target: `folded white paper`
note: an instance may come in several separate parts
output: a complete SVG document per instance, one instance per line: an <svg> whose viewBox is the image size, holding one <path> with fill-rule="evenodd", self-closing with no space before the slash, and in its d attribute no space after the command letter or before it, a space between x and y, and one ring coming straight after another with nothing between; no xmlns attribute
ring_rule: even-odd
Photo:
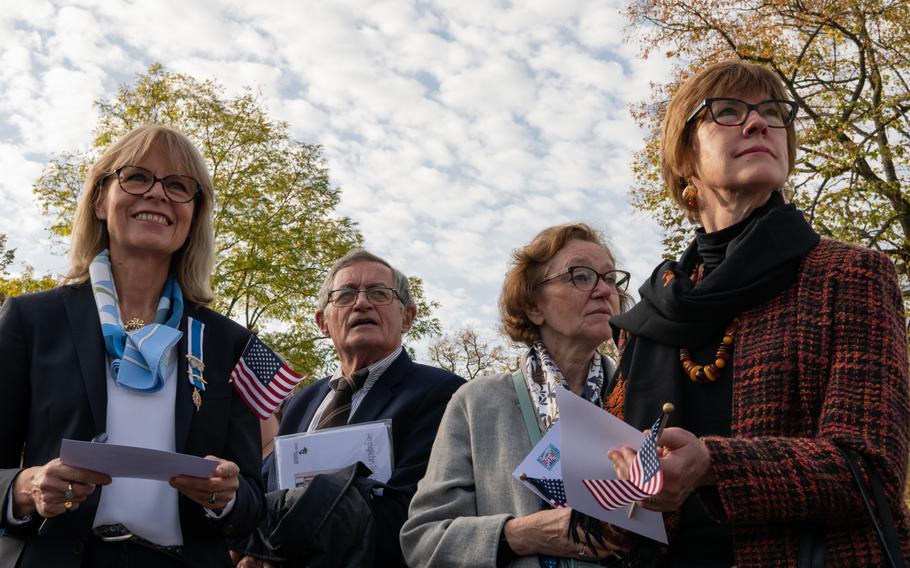
<svg viewBox="0 0 910 568"><path fill-rule="evenodd" d="M393 454L391 420L382 420L276 437L274 443L274 448L278 488L289 489L306 485L315 475L336 471L360 461L373 472L370 478L385 483L391 477Z"/></svg>
<svg viewBox="0 0 910 568"><path fill-rule="evenodd" d="M65 465L94 471L116 477L147 479L166 481L175 476L182 475L204 478L210 478L219 462L195 456L159 450L111 444L64 439L62 443L60 458Z"/></svg>
<svg viewBox="0 0 910 568"><path fill-rule="evenodd" d="M541 483L527 480L555 480L561 482L562 478L560 445L560 422L556 421L512 473L512 475L543 500L558 508L559 504L554 503L554 501L564 501L564 493L560 492L558 486L554 487L547 496L540 488ZM552 485L544 483L543 486Z"/></svg>
<svg viewBox="0 0 910 568"><path fill-rule="evenodd" d="M627 509L609 511L600 506L583 484L582 479L616 479L615 470L607 454L610 450L624 447L639 448L644 438L643 433L602 409L567 390L556 389L560 415L561 432L560 443L562 474L568 504L574 509L615 525L663 543L668 542L661 513L639 507L630 519Z"/></svg>

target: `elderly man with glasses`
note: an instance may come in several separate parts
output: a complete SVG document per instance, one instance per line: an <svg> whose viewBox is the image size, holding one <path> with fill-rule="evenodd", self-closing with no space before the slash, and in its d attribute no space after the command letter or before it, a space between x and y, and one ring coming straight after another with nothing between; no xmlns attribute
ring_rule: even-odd
<svg viewBox="0 0 910 568"><path fill-rule="evenodd" d="M340 363L334 374L313 384L290 400L282 418L279 435L386 419L392 419L393 469L386 488L375 487L356 467L314 478L305 490L278 491L272 459L266 458L263 468L268 481L269 512L259 533L250 541L236 544L236 549L247 555L238 566L300 565L315 566L404 566L398 535L419 480L423 477L439 423L449 398L465 381L450 372L412 362L402 346L402 336L410 327L417 311L405 276L386 261L363 249L355 249L332 265L320 289L316 322L324 334L332 339Z"/></svg>

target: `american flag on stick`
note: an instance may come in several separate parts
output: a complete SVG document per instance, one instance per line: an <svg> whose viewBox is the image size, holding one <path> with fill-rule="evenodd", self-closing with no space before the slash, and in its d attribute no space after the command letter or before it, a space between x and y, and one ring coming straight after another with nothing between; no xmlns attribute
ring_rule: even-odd
<svg viewBox="0 0 910 568"><path fill-rule="evenodd" d="M560 479L547 478L549 479L534 478L525 476L521 479L529 483L539 490L549 504L555 508L562 508L567 507L566 495L563 481Z"/></svg>
<svg viewBox="0 0 910 568"><path fill-rule="evenodd" d="M267 419L302 380L303 376L296 373L289 367L255 335L251 335L242 355L231 373L231 379L234 388L249 407L263 420Z"/></svg>
<svg viewBox="0 0 910 568"><path fill-rule="evenodd" d="M654 424L647 435L629 471L629 480L582 479L582 483L601 507L607 510L613 510L618 509L656 494L660 491L663 481L657 456L657 439L659 435L661 420L660 417Z"/></svg>

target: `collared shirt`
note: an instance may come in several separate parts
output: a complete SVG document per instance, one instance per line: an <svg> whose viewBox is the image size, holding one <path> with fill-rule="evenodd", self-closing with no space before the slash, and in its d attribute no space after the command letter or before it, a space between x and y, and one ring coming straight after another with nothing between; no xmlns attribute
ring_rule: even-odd
<svg viewBox="0 0 910 568"><path fill-rule="evenodd" d="M362 387L353 394L351 404L351 408L349 418L353 416L362 401L369 391L382 375L401 353L404 347L400 345L393 352L376 362L367 366L368 376ZM330 390L316 411L307 429L308 433L315 430L325 410L335 395L334 387L343 376L340 365L335 371L329 381Z"/></svg>
<svg viewBox="0 0 910 568"><path fill-rule="evenodd" d="M175 344L165 356L166 364L164 387L156 393L135 392L118 385L110 370L110 358L106 357L107 399L106 422L107 443L170 451L175 451L175 408L178 374L177 349ZM101 488L98 506L93 522L93 527L121 523L131 532L156 544L167 546L178 546L183 544L178 505L178 492L165 481L116 477L111 484Z"/></svg>
<svg viewBox="0 0 910 568"><path fill-rule="evenodd" d="M109 356L105 357L107 396L106 416L108 443L136 446L171 451L175 451L175 406L177 383L180 378L176 344L164 357L166 366L164 387L156 393L135 393L118 386L111 373ZM106 524L121 523L141 537L161 545L182 545L182 535L178 508L177 491L166 482L139 479L115 478L109 486L96 488L101 494L92 527ZM32 515L21 518L13 516L12 483L7 494L6 522L12 525L26 524L32 520ZM203 507L205 515L216 520L231 511L236 501L236 496L219 513Z"/></svg>

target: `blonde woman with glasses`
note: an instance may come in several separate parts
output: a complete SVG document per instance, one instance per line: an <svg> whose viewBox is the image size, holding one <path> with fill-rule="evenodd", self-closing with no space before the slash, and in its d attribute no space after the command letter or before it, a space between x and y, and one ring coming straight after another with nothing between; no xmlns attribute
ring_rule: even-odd
<svg viewBox="0 0 910 568"><path fill-rule="evenodd" d="M246 329L205 307L213 299L210 283L214 256L212 214L214 192L203 157L184 135L163 126L145 125L128 132L108 148L89 171L75 217L71 249L72 262L66 284L51 291L7 299L0 312L0 392L0 494L4 495L0 543L0 566L6 568L134 566L225 566L229 561L225 538L241 536L255 528L264 507L259 469L260 445L258 420L229 385L229 375L250 334ZM168 481L118 478L62 464L59 457L62 439L86 440L178 452L206 457L218 463L211 478L176 477Z"/></svg>

